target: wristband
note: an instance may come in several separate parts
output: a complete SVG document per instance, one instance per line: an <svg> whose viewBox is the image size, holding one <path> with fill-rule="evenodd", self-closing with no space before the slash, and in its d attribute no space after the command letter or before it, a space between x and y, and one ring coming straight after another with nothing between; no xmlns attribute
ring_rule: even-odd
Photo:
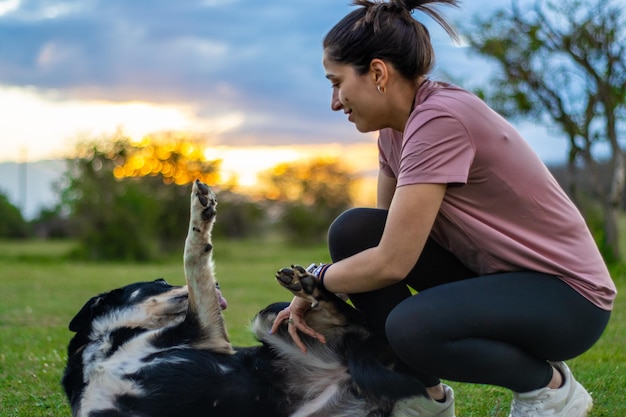
<svg viewBox="0 0 626 417"><path fill-rule="evenodd" d="M332 264L322 264L318 266L310 273L318 278L318 280L321 286L325 289L326 289L324 283L324 278L327 271Z"/></svg>

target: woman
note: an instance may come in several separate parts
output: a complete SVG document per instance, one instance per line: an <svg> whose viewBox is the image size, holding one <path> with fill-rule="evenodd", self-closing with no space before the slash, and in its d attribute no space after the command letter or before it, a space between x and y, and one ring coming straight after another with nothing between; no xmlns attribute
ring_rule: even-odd
<svg viewBox="0 0 626 417"><path fill-rule="evenodd" d="M581 215L531 149L512 126L473 95L457 87L428 79L435 58L426 28L411 16L413 10L425 11L454 36L454 31L429 4L438 1L394 0L379 2L356 0L357 8L340 21L325 37L323 64L333 89L331 106L334 111L343 111L360 132L379 131L379 169L377 209L351 209L340 216L329 228L329 249L333 263L316 269L315 273L329 291L348 294L356 307L363 312L374 332L385 338L411 371L423 381L431 398L410 399L415 416L454 417L453 390L438 379L504 386L514 392L510 416L586 416L593 400L562 361L581 355L597 341L608 322L616 290L605 265ZM289 317L290 334L299 343L298 331L320 338L301 318L310 305L296 297L289 308L279 314L273 329ZM439 1L456 6L456 0ZM410 286L419 292L411 297Z"/></svg>

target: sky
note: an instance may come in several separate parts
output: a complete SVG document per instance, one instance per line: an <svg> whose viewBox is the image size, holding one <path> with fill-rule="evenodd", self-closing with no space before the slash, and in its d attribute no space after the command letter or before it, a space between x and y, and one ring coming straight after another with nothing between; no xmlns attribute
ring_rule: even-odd
<svg viewBox="0 0 626 417"><path fill-rule="evenodd" d="M312 151L310 145L374 143L376 135L359 134L342 114L330 111L330 83L325 79L321 59L321 41L326 32L352 8L347 0L131 0L0 0L0 161L30 161L65 156L77 140L111 134L118 129L137 140L147 133L171 130L192 131L207 136L207 144L233 150L254 151L258 146L275 148L277 156L288 152L295 145L308 145L297 154ZM429 28L437 56L434 78L445 79L447 74L472 85L486 80L490 65L471 54L468 49L454 44L440 28L426 17L415 14ZM548 137L545 130L527 123L519 127L543 159L549 161L563 159L566 141ZM474 15L493 11L493 1L467 0L459 10L443 6L443 10L454 22L464 21ZM271 151L263 159L269 164Z"/></svg>

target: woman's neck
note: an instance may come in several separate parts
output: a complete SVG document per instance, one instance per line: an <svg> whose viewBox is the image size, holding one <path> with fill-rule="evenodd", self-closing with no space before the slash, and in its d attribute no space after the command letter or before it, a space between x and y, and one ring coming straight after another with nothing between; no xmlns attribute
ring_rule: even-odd
<svg viewBox="0 0 626 417"><path fill-rule="evenodd" d="M427 79L426 77L420 75L416 81L406 82L406 85L399 89L401 93L397 101L395 113L396 117L393 119L390 128L403 132L406 124L414 107L417 94L419 89Z"/></svg>

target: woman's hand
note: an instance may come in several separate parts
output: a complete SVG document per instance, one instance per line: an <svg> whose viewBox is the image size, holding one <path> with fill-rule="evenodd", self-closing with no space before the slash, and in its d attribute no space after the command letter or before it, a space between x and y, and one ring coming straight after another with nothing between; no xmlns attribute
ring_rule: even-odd
<svg viewBox="0 0 626 417"><path fill-rule="evenodd" d="M288 332L294 342L304 354L307 351L306 347L299 336L298 331L302 332L314 338L318 339L321 343L326 343L325 337L307 325L304 319L304 315L311 307L310 302L300 297L294 297L290 305L278 313L270 331L270 335L276 332L283 321L288 320Z"/></svg>

